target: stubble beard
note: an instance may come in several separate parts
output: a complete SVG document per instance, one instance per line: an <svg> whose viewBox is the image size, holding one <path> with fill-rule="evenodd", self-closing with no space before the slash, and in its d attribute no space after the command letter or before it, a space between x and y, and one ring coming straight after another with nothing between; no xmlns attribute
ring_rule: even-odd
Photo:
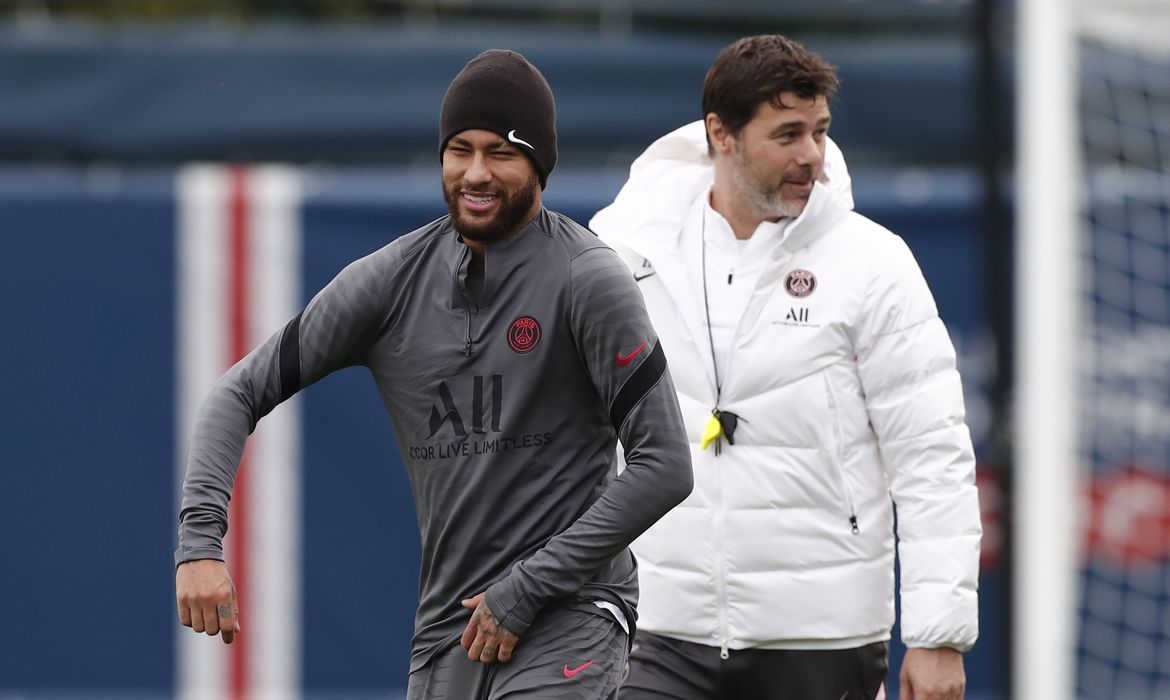
<svg viewBox="0 0 1170 700"><path fill-rule="evenodd" d="M461 197L460 193L461 185L457 182L451 184L443 183L443 192L454 229L466 240L487 243L502 240L516 233L525 222L539 191L540 185L538 179L534 173L525 185L513 191L501 188L496 191L500 204L490 218L465 216L460 206Z"/></svg>
<svg viewBox="0 0 1170 700"><path fill-rule="evenodd" d="M769 182L767 177L757 174L745 155L741 147L738 143L734 152L734 166L732 170L732 179L741 197L741 201L753 210L756 219L765 220L798 217L803 211L807 203L807 198L789 199L784 198L782 187L784 181L811 181L819 176L810 165L798 169L786 171L783 175L781 181L775 184Z"/></svg>

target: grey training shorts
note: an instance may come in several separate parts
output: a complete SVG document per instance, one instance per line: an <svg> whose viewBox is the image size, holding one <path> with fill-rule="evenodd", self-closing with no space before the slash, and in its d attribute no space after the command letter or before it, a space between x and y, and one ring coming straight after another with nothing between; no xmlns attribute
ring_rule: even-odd
<svg viewBox="0 0 1170 700"><path fill-rule="evenodd" d="M458 644L436 654L424 667L410 674L406 700L611 700L626 672L628 649L627 636L612 615L587 601L540 614L519 641L509 662L486 665L468 660L467 651Z"/></svg>

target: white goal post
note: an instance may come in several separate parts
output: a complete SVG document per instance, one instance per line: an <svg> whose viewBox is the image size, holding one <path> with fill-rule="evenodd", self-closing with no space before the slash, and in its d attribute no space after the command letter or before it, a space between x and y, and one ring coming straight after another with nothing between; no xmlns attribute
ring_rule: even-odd
<svg viewBox="0 0 1170 700"><path fill-rule="evenodd" d="M1016 151L1016 322L1013 517L1013 699L1018 700L1069 700L1074 698L1076 583L1075 539L1078 478L1076 386L1079 327L1077 313L1079 236L1076 197L1079 176L1076 96L1077 62L1074 20L1068 0L1017 0Z"/></svg>
<svg viewBox="0 0 1170 700"><path fill-rule="evenodd" d="M1016 0L1016 349L1014 423L1013 698L1020 700L1121 700L1170 697L1170 0Z"/></svg>

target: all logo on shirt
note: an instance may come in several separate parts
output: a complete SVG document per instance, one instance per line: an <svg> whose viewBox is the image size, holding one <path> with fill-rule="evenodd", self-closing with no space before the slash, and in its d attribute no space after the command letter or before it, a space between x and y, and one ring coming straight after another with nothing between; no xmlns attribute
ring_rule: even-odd
<svg viewBox="0 0 1170 700"><path fill-rule="evenodd" d="M472 432L478 434L484 434L488 432L501 432L500 424L503 396L503 375L494 374L489 377L477 375L473 377L473 389L471 398ZM469 436L463 416L459 410L454 396L446 381L441 381L438 388L439 404L432 405L429 418L429 432L427 439L433 438L445 424L449 424L455 436L461 438ZM491 420L485 425L485 417Z"/></svg>
<svg viewBox="0 0 1170 700"><path fill-rule="evenodd" d="M538 322L530 316L521 316L513 321L509 327L507 335L507 341L512 350L520 354L526 354L534 350L541 338L541 328Z"/></svg>
<svg viewBox="0 0 1170 700"><path fill-rule="evenodd" d="M409 459L416 462L464 458L522 449L542 448L552 444L553 436L550 432L509 433L501 425L504 403L504 377L501 373L486 376L478 375L449 378L438 383L436 402L431 405L426 423L428 431L424 439L409 442L407 453Z"/></svg>
<svg viewBox="0 0 1170 700"><path fill-rule="evenodd" d="M817 286L817 281L815 276L812 272L801 269L790 271L785 280L784 285L785 290L793 297L802 298L807 296L813 293Z"/></svg>

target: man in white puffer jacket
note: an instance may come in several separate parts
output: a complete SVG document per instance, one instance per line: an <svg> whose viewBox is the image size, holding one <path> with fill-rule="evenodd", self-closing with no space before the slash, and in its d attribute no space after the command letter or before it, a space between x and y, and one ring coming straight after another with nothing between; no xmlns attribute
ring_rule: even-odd
<svg viewBox="0 0 1170 700"><path fill-rule="evenodd" d="M663 136L632 164L630 178L613 203L595 216L590 227L622 255L638 281L672 371L691 444L695 483L692 495L644 534L633 547L640 563L640 628L622 698L843 700L883 698L894 612L895 506L901 575L902 635L908 650L900 670L900 697L927 700L962 698L965 686L962 655L976 641L978 560L981 533L972 448L953 347L919 267L902 239L855 212L843 156L827 135L837 78L832 67L796 42L776 35L744 38L722 51L703 84L703 120Z"/></svg>

